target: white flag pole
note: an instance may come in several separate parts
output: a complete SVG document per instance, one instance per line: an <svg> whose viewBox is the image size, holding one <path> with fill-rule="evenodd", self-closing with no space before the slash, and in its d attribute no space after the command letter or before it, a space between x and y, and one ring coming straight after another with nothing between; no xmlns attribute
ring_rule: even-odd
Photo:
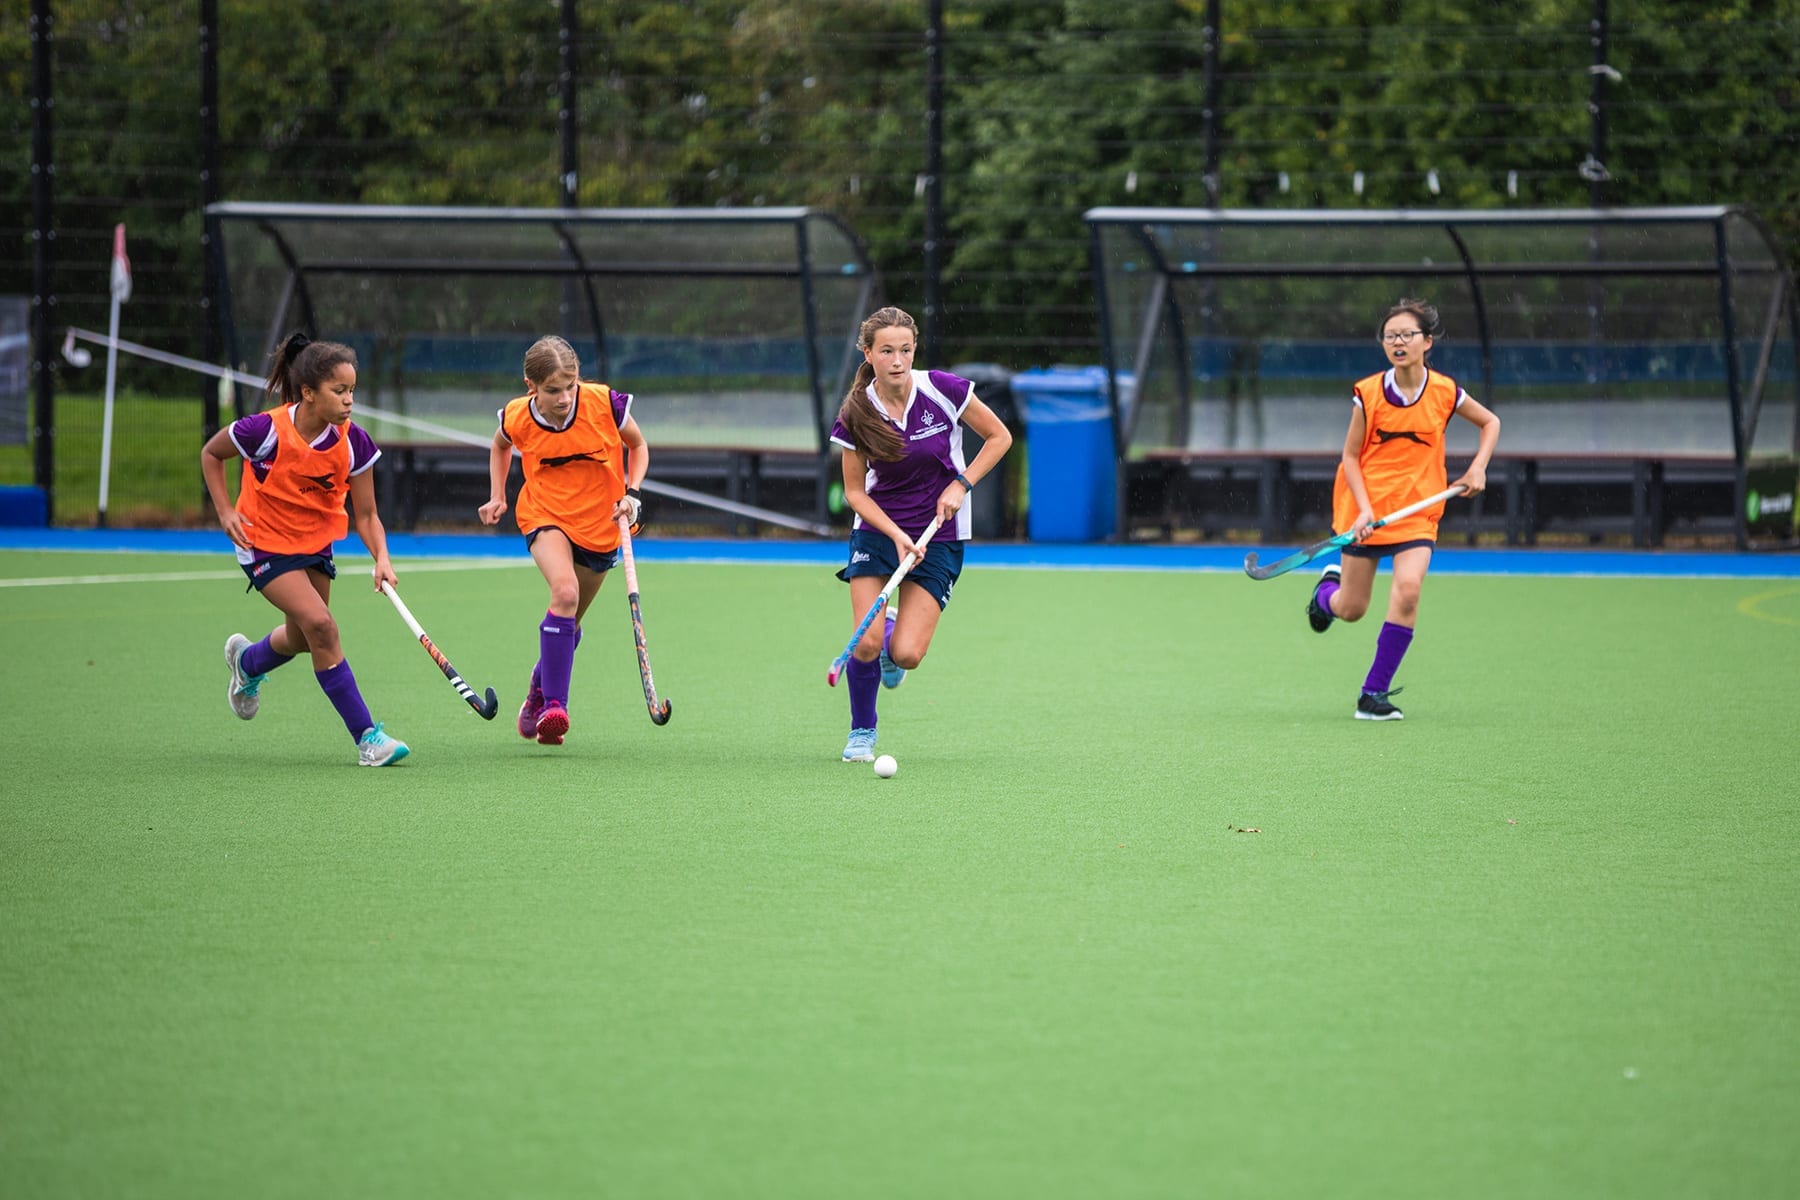
<svg viewBox="0 0 1800 1200"><path fill-rule="evenodd" d="M115 226L110 286L111 297L104 400L97 524L103 528L107 522L112 436L114 420L116 369L120 307L131 296L131 279L129 261L126 255L125 227L122 223Z"/></svg>

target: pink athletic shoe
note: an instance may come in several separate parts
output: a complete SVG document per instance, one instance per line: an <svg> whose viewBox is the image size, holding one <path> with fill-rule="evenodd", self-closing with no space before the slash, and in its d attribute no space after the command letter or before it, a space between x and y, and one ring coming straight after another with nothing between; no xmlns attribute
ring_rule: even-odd
<svg viewBox="0 0 1800 1200"><path fill-rule="evenodd" d="M538 721L544 709L544 698L540 690L533 688L528 694L518 713L517 730L521 737L527 739L536 739L538 735Z"/></svg>
<svg viewBox="0 0 1800 1200"><path fill-rule="evenodd" d="M554 702L547 703L538 718L535 729L536 738L540 744L551 745L560 745L569 729L570 723L569 715L564 706Z"/></svg>

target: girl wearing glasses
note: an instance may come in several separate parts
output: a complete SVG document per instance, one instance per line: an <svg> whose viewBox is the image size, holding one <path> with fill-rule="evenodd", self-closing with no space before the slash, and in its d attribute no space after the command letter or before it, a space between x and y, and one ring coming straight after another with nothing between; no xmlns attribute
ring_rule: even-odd
<svg viewBox="0 0 1800 1200"><path fill-rule="evenodd" d="M1487 465L1499 440L1500 418L1465 393L1452 378L1430 369L1426 360L1442 327L1436 307L1408 297L1387 310L1378 337L1391 366L1354 384L1351 419L1334 488L1334 531L1355 533L1355 542L1342 550L1342 564L1325 567L1306 608L1312 630L1322 633L1336 620L1357 621L1367 612L1379 560L1391 557L1392 582L1385 620L1379 633L1373 663L1363 683L1354 714L1357 719L1383 721L1403 718L1390 697L1401 690L1390 685L1414 635L1421 586L1429 565L1443 508L1441 503L1371 532L1377 513L1390 513L1456 485L1469 497L1485 490ZM1461 416L1479 429L1479 446L1467 470L1451 485L1446 485L1445 432L1453 416Z"/></svg>

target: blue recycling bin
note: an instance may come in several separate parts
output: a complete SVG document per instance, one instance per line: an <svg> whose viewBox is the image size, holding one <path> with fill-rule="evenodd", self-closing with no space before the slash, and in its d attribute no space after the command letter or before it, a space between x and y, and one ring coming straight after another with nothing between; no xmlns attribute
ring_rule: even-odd
<svg viewBox="0 0 1800 1200"><path fill-rule="evenodd" d="M1014 374L1011 387L1025 423L1029 494L1027 532L1031 541L1082 542L1106 539L1115 532L1118 470L1106 369L1096 366L1051 368Z"/></svg>
<svg viewBox="0 0 1800 1200"><path fill-rule="evenodd" d="M42 527L48 525L48 506L46 492L38 486L0 486L0 526Z"/></svg>

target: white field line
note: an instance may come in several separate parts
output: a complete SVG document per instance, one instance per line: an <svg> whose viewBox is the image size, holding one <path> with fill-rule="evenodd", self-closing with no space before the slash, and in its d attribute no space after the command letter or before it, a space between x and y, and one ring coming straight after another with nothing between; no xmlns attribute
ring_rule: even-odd
<svg viewBox="0 0 1800 1200"><path fill-rule="evenodd" d="M102 574L6 579L0 579L0 588L44 587L203 581L245 578L241 570L207 570L197 571L126 574ZM399 573L403 578L407 573L522 567L534 566L530 559L475 558L437 561L408 561ZM363 569L360 564L352 565L339 560L340 581Z"/></svg>

